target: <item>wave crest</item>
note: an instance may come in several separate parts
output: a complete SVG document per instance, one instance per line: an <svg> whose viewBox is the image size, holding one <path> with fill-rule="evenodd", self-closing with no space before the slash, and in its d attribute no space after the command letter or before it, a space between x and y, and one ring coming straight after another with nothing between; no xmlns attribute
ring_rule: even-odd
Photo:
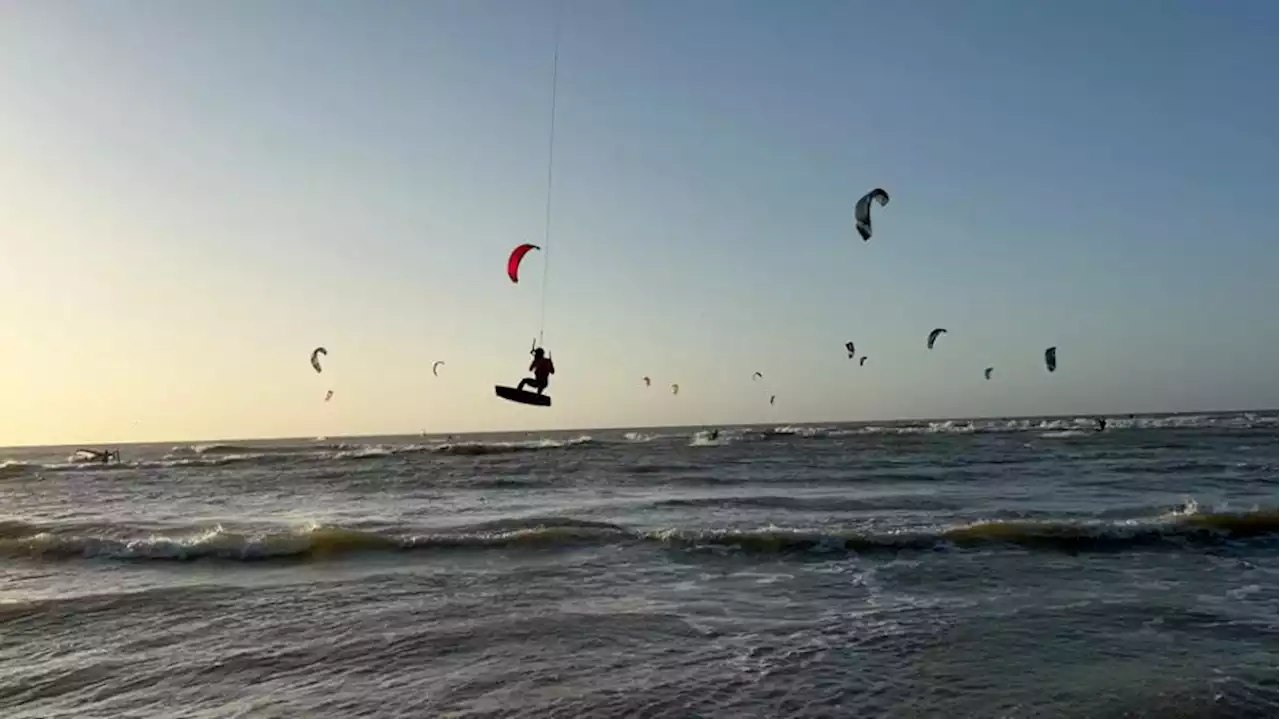
<svg viewBox="0 0 1280 719"><path fill-rule="evenodd" d="M822 552L859 553L979 549L1004 545L1033 550L1071 553L1155 549L1217 548L1228 542L1257 540L1276 541L1278 512L1274 509L1237 513L1173 513L1158 519L1137 521L991 520L930 530L873 533L858 531L814 531L774 527L753 530L683 529L636 531L619 525L561 517L513 519L432 532L377 531L314 524L292 529L255 532L229 530L219 525L176 534L136 534L126 527L88 528L45 526L19 521L0 522L0 555L35 560L65 560L79 558L186 561L200 559L255 561L274 559L316 559L365 552L508 548L553 549L587 545L645 544L689 551L721 550L775 553Z"/></svg>
<svg viewBox="0 0 1280 719"><path fill-rule="evenodd" d="M584 446L592 444L595 440L590 436L581 436L567 440L544 439L519 442L465 442L444 444L434 447L431 451L442 454L463 455L481 455L515 453L548 450L565 449Z"/></svg>

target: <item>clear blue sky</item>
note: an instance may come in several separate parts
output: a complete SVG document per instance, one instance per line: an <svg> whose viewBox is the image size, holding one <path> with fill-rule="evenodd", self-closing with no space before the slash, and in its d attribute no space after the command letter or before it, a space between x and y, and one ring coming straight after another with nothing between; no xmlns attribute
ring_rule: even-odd
<svg viewBox="0 0 1280 719"><path fill-rule="evenodd" d="M9 3L0 31L0 249L5 260L0 443L521 428L1272 407L1277 404L1276 6L1274 2L927 0L909 2L571 1L564 5L551 252L529 256L520 286L505 280L504 256L519 241L541 242L554 4L535 0L374 3L239 0L213 3ZM518 381L536 332L544 261L549 260L546 341L558 364L549 411L494 399L491 385ZM876 185L893 195L866 244L852 232L852 202ZM311 373L305 358L320 343L331 349L325 375ZM850 338L870 357L861 370L843 356ZM1040 352L1059 346L1059 372L1045 373ZM924 336L936 325L951 331L928 353Z"/></svg>

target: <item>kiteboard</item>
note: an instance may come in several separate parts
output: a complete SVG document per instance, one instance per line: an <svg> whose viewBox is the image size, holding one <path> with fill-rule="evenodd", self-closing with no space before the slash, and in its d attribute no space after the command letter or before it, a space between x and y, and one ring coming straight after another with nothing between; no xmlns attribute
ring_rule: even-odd
<svg viewBox="0 0 1280 719"><path fill-rule="evenodd" d="M550 396L499 385L495 385L495 392L498 397L511 401L524 404L548 407L552 404Z"/></svg>

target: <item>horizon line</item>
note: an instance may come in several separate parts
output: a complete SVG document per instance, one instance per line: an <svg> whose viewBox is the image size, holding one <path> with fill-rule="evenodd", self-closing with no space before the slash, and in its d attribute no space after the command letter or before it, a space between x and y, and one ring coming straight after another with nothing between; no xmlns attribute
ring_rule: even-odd
<svg viewBox="0 0 1280 719"><path fill-rule="evenodd" d="M915 422L1012 420L1023 419L1056 419L1086 417L1163 417L1204 414L1212 415L1258 413L1280 413L1280 407L1270 408L1244 408L1141 412L1040 414L1030 415L988 415L945 417L902 417L891 419L851 420L776 421L741 423L703 423L684 425L619 425L573 428L521 430L514 429L455 432L416 432L385 434L349 434L326 436L322 439L357 439L425 436L430 437L517 434L590 432L606 431L691 428L712 426L717 427L738 427L840 425L870 426L878 423L895 424ZM320 441L318 437L275 435L256 437L241 437L161 439L140 441L101 441L43 444L0 445L0 450L22 450L100 445L131 446L158 444L209 444L245 442L266 442L281 440Z"/></svg>

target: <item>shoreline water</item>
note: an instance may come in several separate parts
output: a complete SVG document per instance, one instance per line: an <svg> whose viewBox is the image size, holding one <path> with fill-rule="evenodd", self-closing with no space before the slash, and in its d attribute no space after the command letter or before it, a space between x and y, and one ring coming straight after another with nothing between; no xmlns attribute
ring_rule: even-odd
<svg viewBox="0 0 1280 719"><path fill-rule="evenodd" d="M1277 473L1280 469L1275 412L1138 418L1137 426L1093 431L1090 418L726 427L714 436L700 428L656 428L434 437L422 436L147 444L125 450L120 466L68 463L65 447L0 452L0 714L15 719L129 716L137 719L263 717L789 717L863 716L1266 717L1277 712Z"/></svg>

